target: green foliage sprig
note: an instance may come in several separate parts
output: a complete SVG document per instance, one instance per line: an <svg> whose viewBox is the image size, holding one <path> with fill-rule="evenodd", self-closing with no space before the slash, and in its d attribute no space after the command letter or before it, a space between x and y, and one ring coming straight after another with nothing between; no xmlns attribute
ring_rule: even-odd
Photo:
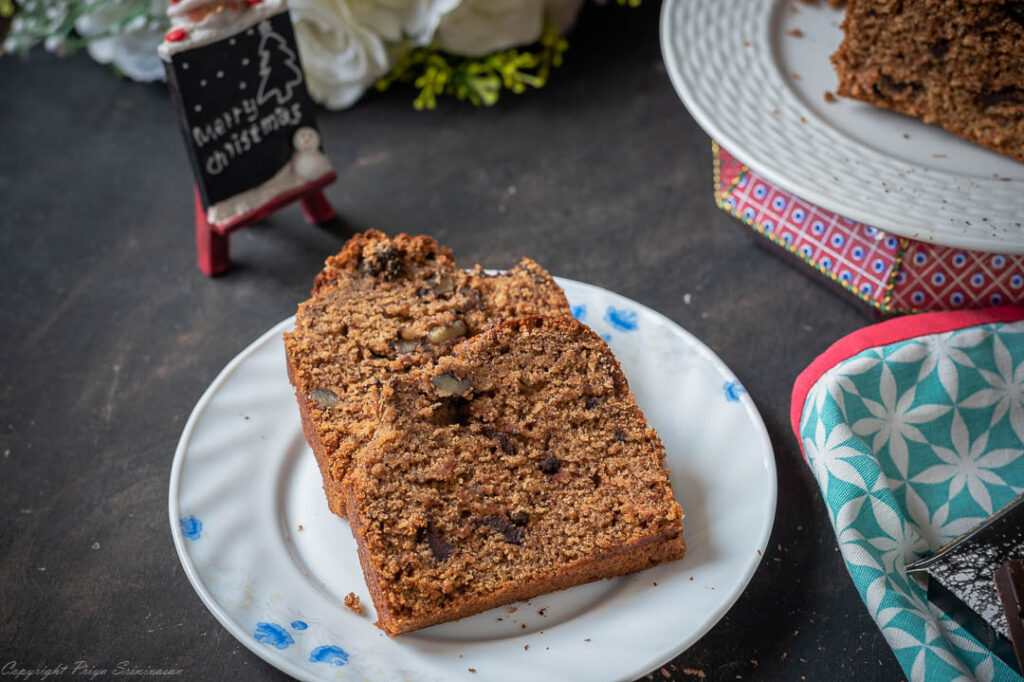
<svg viewBox="0 0 1024 682"><path fill-rule="evenodd" d="M437 97L445 95L468 101L476 105L491 106L498 101L503 91L520 94L531 88L540 88L546 84L552 69L561 65L569 43L554 26L547 25L535 47L526 49L507 49L479 58L464 58L442 52L435 46L408 48L402 51L390 73L377 81L376 88L381 91L387 90L394 82L411 83L420 91L413 102L414 109L436 109ZM623 2L640 0L618 0Z"/></svg>

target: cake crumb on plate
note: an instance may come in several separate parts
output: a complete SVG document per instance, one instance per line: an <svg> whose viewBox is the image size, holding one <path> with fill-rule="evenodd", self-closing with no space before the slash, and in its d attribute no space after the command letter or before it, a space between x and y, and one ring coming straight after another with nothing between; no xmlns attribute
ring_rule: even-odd
<svg viewBox="0 0 1024 682"><path fill-rule="evenodd" d="M344 599L344 604L348 609L357 614L362 614L363 610L360 602L360 598L353 592L349 592Z"/></svg>

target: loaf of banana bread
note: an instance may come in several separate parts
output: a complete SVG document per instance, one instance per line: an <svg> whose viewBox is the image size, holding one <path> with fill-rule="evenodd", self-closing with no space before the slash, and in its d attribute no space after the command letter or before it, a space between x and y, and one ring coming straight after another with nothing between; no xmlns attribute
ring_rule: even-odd
<svg viewBox="0 0 1024 682"><path fill-rule="evenodd" d="M845 39L832 59L840 82L837 93L919 118L1014 159L1024 162L1024 2L1004 0L849 0L843 25Z"/></svg>

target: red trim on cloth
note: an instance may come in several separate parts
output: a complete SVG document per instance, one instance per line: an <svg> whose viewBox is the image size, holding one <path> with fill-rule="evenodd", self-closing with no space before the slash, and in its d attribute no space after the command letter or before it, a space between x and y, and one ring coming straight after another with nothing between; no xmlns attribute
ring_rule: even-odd
<svg viewBox="0 0 1024 682"><path fill-rule="evenodd" d="M800 418L809 392L816 382L831 368L867 349L888 345L926 335L949 332L959 329L987 324L1011 322L1024 319L1024 306L1007 305L998 307L974 310L926 313L897 318L870 326L851 333L837 341L821 354L797 377L792 391L790 416L792 429L798 440L802 455L806 458L799 430Z"/></svg>

